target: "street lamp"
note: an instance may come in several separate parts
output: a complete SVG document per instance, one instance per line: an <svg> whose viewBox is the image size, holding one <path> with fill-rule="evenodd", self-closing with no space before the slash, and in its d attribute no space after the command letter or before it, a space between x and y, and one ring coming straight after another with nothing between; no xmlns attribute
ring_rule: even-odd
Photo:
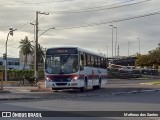
<svg viewBox="0 0 160 120"><path fill-rule="evenodd" d="M139 40L139 55L140 53L140 38L136 38Z"/></svg>
<svg viewBox="0 0 160 120"><path fill-rule="evenodd" d="M107 50L107 59L108 57L108 45L106 46Z"/></svg>
<svg viewBox="0 0 160 120"><path fill-rule="evenodd" d="M34 26L34 44L35 42L34 49L34 53L35 51L34 56L34 64L35 62L34 67L34 74L36 80L38 75L37 67L38 69L37 56L37 48L38 50L37 46L36 35L35 33L36 25L37 24L29 23ZM39 37L51 29L55 29L55 27L51 27L53 28L49 28L42 33L37 37Z"/></svg>
<svg viewBox="0 0 160 120"><path fill-rule="evenodd" d="M116 36L115 49L115 57L116 59L116 55L117 45L117 27L113 27L116 29Z"/></svg>
<svg viewBox="0 0 160 120"><path fill-rule="evenodd" d="M112 27L112 60L113 58L113 25L108 25Z"/></svg>
<svg viewBox="0 0 160 120"><path fill-rule="evenodd" d="M9 36L10 35L14 36L13 35L13 31L14 31L18 30L16 29L13 30L12 26L10 29L9 27L9 32L8 33L6 42L5 47L5 54L6 58L5 61L5 81L7 81L7 44Z"/></svg>
<svg viewBox="0 0 160 120"><path fill-rule="evenodd" d="M128 42L128 58L129 56L129 47L131 42Z"/></svg>
<svg viewBox="0 0 160 120"><path fill-rule="evenodd" d="M37 37L39 37L51 29L55 29L55 27L51 27L53 28L49 28L42 33Z"/></svg>
<svg viewBox="0 0 160 120"><path fill-rule="evenodd" d="M30 24L34 26L34 42L35 40L35 28L36 24L30 23Z"/></svg>
<svg viewBox="0 0 160 120"><path fill-rule="evenodd" d="M34 26L34 75L36 79L36 62L37 56L36 55L36 51L37 47L36 49L36 43L35 34L36 24L30 23L30 24Z"/></svg>

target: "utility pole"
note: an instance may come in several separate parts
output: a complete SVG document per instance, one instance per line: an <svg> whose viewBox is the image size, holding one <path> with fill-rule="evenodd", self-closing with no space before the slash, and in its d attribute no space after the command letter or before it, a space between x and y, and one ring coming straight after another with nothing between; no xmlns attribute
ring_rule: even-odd
<svg viewBox="0 0 160 120"><path fill-rule="evenodd" d="M35 41L35 48L34 46L35 56L34 54L35 57L35 61L34 59L35 63L34 70L35 79L38 80L38 60L37 59L38 55L37 57L38 45L38 24L39 26L38 19L38 15L41 14L45 15L49 15L49 13L42 12L38 11L36 11L36 22L35 26L36 30Z"/></svg>
<svg viewBox="0 0 160 120"><path fill-rule="evenodd" d="M118 44L118 46L117 50L118 48L117 52L117 56L119 59L119 49L120 49Z"/></svg>
<svg viewBox="0 0 160 120"><path fill-rule="evenodd" d="M137 38L139 41L138 40L139 44L139 53L140 55L140 38Z"/></svg>
<svg viewBox="0 0 160 120"><path fill-rule="evenodd" d="M116 54L117 50L116 52L117 48L117 27L113 27L116 29L116 36L115 49L115 59L117 55Z"/></svg>
<svg viewBox="0 0 160 120"><path fill-rule="evenodd" d="M112 27L112 61L113 59L113 31L114 33L113 29L113 25L109 25Z"/></svg>
<svg viewBox="0 0 160 120"><path fill-rule="evenodd" d="M106 46L107 50L107 59L108 57L108 45Z"/></svg>
<svg viewBox="0 0 160 120"><path fill-rule="evenodd" d="M5 81L7 81L8 76L7 78L8 74L7 76L8 67L8 63L7 52L7 46L9 35L12 35L13 37L13 32L17 30L18 29L13 29L12 27L8 29L10 30L9 31L7 35L7 38L5 46Z"/></svg>
<svg viewBox="0 0 160 120"><path fill-rule="evenodd" d="M128 58L129 56L129 52L130 42L128 42Z"/></svg>

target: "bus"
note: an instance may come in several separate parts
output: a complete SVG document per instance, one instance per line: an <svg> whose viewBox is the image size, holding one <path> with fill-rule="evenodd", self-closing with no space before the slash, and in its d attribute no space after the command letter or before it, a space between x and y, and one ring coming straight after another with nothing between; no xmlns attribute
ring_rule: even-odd
<svg viewBox="0 0 160 120"><path fill-rule="evenodd" d="M74 89L78 89L81 91L86 91L87 89L88 88L93 87L91 88L96 89L101 88L101 86L106 84L107 82L107 70L108 62L107 58L103 55L88 51L78 47L56 47L54 48L50 48L46 50L45 63L45 87L48 88L52 88L52 90Z"/></svg>

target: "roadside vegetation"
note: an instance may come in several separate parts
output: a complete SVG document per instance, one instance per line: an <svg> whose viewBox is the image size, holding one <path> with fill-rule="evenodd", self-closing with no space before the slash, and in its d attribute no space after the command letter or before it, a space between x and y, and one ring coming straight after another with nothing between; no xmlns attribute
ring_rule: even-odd
<svg viewBox="0 0 160 120"><path fill-rule="evenodd" d="M160 43L159 43L157 48L148 52L148 54L144 55L137 54L139 55L137 55L137 59L135 63L137 65L135 66L146 67L152 67L156 69L158 69L158 68L160 65Z"/></svg>
<svg viewBox="0 0 160 120"><path fill-rule="evenodd" d="M149 82L146 84L156 85L160 85L160 79L159 81Z"/></svg>

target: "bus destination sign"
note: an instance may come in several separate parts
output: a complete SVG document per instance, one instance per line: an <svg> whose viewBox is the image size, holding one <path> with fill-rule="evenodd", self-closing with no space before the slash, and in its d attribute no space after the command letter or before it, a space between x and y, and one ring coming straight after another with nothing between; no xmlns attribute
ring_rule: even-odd
<svg viewBox="0 0 160 120"><path fill-rule="evenodd" d="M51 49L48 49L46 53L47 55L60 54L78 54L78 52L76 48L55 48Z"/></svg>

